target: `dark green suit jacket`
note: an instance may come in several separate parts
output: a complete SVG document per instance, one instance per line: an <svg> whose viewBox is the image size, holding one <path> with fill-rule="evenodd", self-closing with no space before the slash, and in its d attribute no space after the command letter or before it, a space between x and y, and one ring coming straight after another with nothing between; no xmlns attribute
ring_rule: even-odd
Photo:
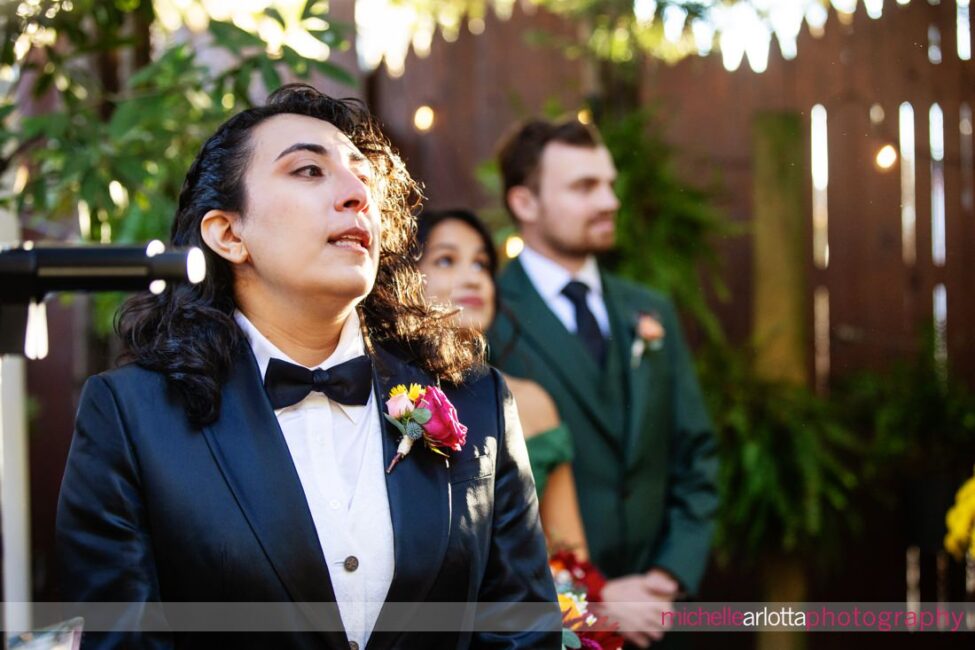
<svg viewBox="0 0 975 650"><path fill-rule="evenodd" d="M706 566L718 498L715 484L717 465L714 434L673 304L657 292L602 272L603 293L612 326L606 366L600 370L574 333L570 333L537 292L518 260L512 261L499 277L501 310L489 333L492 362L510 375L534 380L550 393L571 432L575 448L574 471L584 525L593 560L610 578L644 571L658 565L676 576L688 592L695 593ZM647 350L635 359L632 353L640 314L654 314L666 330L662 349Z"/></svg>

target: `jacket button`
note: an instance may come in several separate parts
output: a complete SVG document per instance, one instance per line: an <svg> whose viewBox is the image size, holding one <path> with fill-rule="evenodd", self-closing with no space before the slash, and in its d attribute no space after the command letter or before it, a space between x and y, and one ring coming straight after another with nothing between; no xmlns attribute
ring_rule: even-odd
<svg viewBox="0 0 975 650"><path fill-rule="evenodd" d="M349 646L350 650L359 650L359 644L354 641L350 641Z"/></svg>
<svg viewBox="0 0 975 650"><path fill-rule="evenodd" d="M359 565L358 559L354 556L348 556L344 561L343 565L346 571L352 572L356 571Z"/></svg>

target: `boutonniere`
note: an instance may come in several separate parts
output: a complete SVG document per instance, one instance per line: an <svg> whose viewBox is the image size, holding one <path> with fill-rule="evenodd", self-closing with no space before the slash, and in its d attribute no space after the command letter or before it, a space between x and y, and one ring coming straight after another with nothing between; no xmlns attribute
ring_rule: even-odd
<svg viewBox="0 0 975 650"><path fill-rule="evenodd" d="M421 438L432 452L448 457L447 451L460 451L466 442L467 427L459 422L456 409L443 392L436 386L422 387L418 384L411 384L408 390L404 385L398 385L391 389L386 404L387 412L383 415L402 435L397 452L386 470L387 474L410 452L414 443Z"/></svg>
<svg viewBox="0 0 975 650"><path fill-rule="evenodd" d="M631 364L633 368L637 367L646 350L657 351L663 348L666 331L660 322L658 313L641 313L637 316L635 339L631 351Z"/></svg>

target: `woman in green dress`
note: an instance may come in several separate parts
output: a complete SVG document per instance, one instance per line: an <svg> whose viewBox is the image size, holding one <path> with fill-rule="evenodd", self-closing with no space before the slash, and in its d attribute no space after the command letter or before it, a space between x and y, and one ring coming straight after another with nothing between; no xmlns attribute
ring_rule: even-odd
<svg viewBox="0 0 975 650"><path fill-rule="evenodd" d="M419 267L425 278L425 293L429 300L458 307L454 317L461 324L486 332L499 308L494 280L499 260L489 232L477 216L463 209L440 212L427 212L420 217L418 235L421 248ZM572 447L570 433L560 419L553 400L544 389L535 382L506 375L506 380L517 403L538 493L542 523L550 548L570 548L581 561L589 558L571 467Z"/></svg>

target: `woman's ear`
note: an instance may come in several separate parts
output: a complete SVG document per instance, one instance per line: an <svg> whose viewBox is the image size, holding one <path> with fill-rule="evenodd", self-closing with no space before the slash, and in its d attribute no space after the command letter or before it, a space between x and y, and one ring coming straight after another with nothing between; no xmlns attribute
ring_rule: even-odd
<svg viewBox="0 0 975 650"><path fill-rule="evenodd" d="M238 233L240 218L239 213L229 212L218 210L212 210L204 215L200 226L202 239L211 250L221 257L234 264L240 264L246 262L249 256L246 246Z"/></svg>
<svg viewBox="0 0 975 650"><path fill-rule="evenodd" d="M507 193L507 201L510 208L518 221L529 223L536 221L538 217L538 199L533 191L529 187L522 185L510 187Z"/></svg>

